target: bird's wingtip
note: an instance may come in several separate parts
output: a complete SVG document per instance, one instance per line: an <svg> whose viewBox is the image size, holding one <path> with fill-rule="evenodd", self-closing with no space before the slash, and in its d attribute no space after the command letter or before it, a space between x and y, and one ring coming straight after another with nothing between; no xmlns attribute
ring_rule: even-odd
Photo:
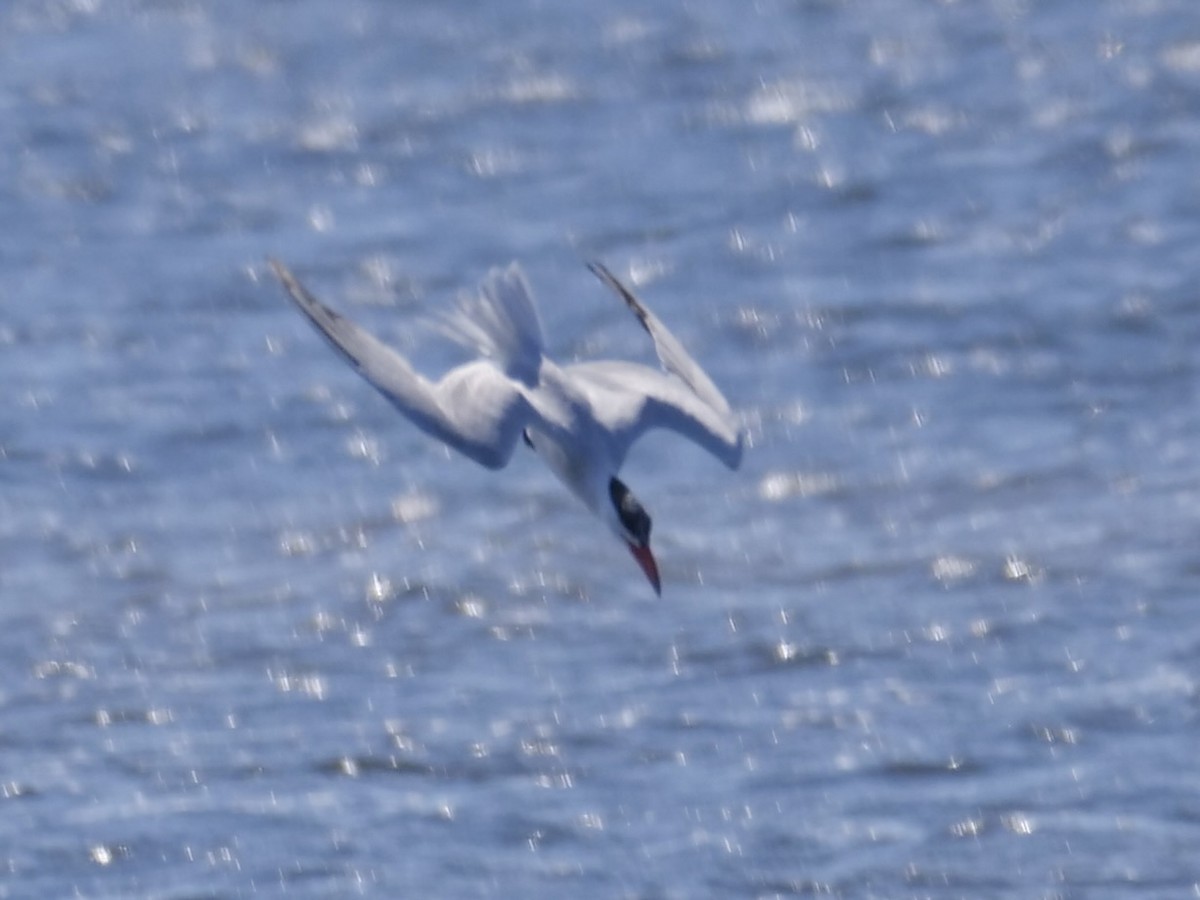
<svg viewBox="0 0 1200 900"><path fill-rule="evenodd" d="M266 255L265 260L275 277L286 283L292 277L290 271L284 263L278 258L271 255Z"/></svg>
<svg viewBox="0 0 1200 900"><path fill-rule="evenodd" d="M602 262L592 260L587 263L589 270L594 274L621 298L636 316L646 330L650 331L647 311L636 297Z"/></svg>
<svg viewBox="0 0 1200 900"><path fill-rule="evenodd" d="M731 471L736 471L741 467L748 442L748 435L745 429L740 429L738 433L736 443L728 459L726 460L727 466Z"/></svg>

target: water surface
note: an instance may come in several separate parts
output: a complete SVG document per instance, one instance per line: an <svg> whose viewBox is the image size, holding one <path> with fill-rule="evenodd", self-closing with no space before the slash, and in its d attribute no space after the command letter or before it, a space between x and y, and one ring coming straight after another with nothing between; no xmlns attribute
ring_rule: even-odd
<svg viewBox="0 0 1200 900"><path fill-rule="evenodd" d="M1177 897L1200 891L1200 768L1197 764L1197 401L1200 21L1183 1L1096 4L763 2L758 4L330 3L12 0L0 13L0 378L0 897L489 896ZM313 335L266 273L267 255L283 257L324 297L436 373L460 359L427 322L492 266L520 259L534 286L555 356L653 359L643 333L582 264L598 257L636 285L742 411L754 444L737 474L666 435L639 444L623 475L653 513L665 595L657 601L628 557L527 452L498 476L457 458L407 425Z"/></svg>

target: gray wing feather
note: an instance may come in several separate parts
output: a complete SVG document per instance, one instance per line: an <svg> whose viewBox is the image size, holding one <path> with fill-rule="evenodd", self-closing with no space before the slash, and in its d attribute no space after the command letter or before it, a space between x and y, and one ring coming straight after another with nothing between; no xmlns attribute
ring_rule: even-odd
<svg viewBox="0 0 1200 900"><path fill-rule="evenodd" d="M645 432L653 428L665 428L692 440L733 470L740 465L743 447L742 434L731 417L723 414L704 401L679 379L642 365L620 361L596 361L571 364L564 371L587 397L595 418L610 434L611 449L618 463L623 460L630 446Z"/></svg>
<svg viewBox="0 0 1200 900"><path fill-rule="evenodd" d="M610 369L598 374L605 381L625 381L628 391L646 390L642 385L651 385L652 394L640 408L632 397L619 404L626 415L636 410L628 430L630 443L647 428L661 425L680 432L699 443L733 469L740 464L745 437L727 400L703 370L659 319L601 263L589 262L589 269L623 299L652 339L659 359L665 371L677 377L677 381L645 367L631 366L641 374L635 374L626 367L631 364L613 363L592 364Z"/></svg>
<svg viewBox="0 0 1200 900"><path fill-rule="evenodd" d="M293 301L317 329L357 372L400 410L418 428L490 469L502 468L508 461L519 435L534 414L521 388L489 361L475 361L453 369L434 384L415 371L404 357L317 300L282 263L272 259L270 265Z"/></svg>
<svg viewBox="0 0 1200 900"><path fill-rule="evenodd" d="M674 374L684 381L698 397L723 416L732 418L732 412L726 399L703 370L692 358L676 338L654 314L604 266L596 261L588 264L590 270L623 299L652 339L659 359L665 370Z"/></svg>

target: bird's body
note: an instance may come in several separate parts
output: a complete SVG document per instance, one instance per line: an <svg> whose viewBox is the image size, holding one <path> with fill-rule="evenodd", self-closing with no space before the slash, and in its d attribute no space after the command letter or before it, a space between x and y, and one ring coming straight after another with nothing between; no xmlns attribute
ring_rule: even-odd
<svg viewBox="0 0 1200 900"><path fill-rule="evenodd" d="M744 438L725 399L668 330L605 268L594 263L591 269L623 298L653 339L665 372L627 362L601 361L560 365L545 355L541 327L524 277L516 265L489 273L478 294L465 299L459 309L445 320L447 334L478 351L482 357L455 368L434 384L415 371L405 358L318 301L280 262L272 261L273 269L298 307L351 365L418 427L489 469L503 468L522 439L531 446L561 482L626 543L657 591L661 591L657 567L649 548L650 518L617 476L630 444L652 427L671 428L701 445L733 469L740 463Z"/></svg>

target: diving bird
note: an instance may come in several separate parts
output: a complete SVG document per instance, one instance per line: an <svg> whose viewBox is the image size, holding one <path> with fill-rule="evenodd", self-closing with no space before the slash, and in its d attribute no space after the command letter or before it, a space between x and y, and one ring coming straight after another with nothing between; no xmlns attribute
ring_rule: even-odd
<svg viewBox="0 0 1200 900"><path fill-rule="evenodd" d="M649 429L665 427L695 442L733 470L740 464L746 437L724 396L661 321L600 263L589 263L590 270L622 299L652 339L663 370L624 361L587 361L561 365L545 356L542 329L526 278L517 264L490 270L476 294L463 296L456 310L444 318L445 331L481 357L452 369L435 383L420 375L403 356L315 298L280 261L270 259L271 268L302 313L357 372L421 430L489 469L504 468L520 440L531 447L563 484L627 546L657 594L662 595L658 567L650 546L651 518L636 497L617 476L631 445Z"/></svg>

